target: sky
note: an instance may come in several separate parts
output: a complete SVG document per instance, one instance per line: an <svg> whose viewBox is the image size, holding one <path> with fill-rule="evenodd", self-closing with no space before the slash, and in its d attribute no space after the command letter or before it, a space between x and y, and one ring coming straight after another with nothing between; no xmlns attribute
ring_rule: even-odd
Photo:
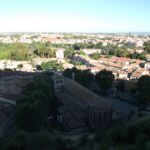
<svg viewBox="0 0 150 150"><path fill-rule="evenodd" d="M150 0L0 0L0 32L150 32Z"/></svg>

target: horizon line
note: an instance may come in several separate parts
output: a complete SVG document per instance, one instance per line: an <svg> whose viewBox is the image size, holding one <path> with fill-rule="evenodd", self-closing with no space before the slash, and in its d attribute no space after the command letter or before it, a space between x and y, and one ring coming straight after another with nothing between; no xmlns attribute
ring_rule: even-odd
<svg viewBox="0 0 150 150"><path fill-rule="evenodd" d="M103 31L95 32L89 32L91 31L87 32L79 32L81 31L78 32L74 31L76 32L72 31L0 31L0 33L75 33L86 34L84 33L90 34L94 33L98 34L113 33L150 33L150 31L116 31L116 32L114 31L110 32L112 31L108 32L110 31L101 32Z"/></svg>

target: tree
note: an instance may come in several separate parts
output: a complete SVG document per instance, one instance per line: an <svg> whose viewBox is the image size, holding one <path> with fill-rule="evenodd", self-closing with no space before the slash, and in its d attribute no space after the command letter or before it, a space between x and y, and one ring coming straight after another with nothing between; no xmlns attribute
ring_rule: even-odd
<svg viewBox="0 0 150 150"><path fill-rule="evenodd" d="M55 150L67 150L67 148L66 144L62 138L58 137L56 137L54 142L55 146ZM58 143L59 143L59 144L58 145Z"/></svg>
<svg viewBox="0 0 150 150"><path fill-rule="evenodd" d="M55 61L51 61L47 62L43 62L41 65L41 69L43 70L54 69L59 70L63 70L63 68L62 64L59 64Z"/></svg>
<svg viewBox="0 0 150 150"><path fill-rule="evenodd" d="M123 92L125 89L125 81L124 80L120 80L117 85L117 87L116 85L117 89Z"/></svg>
<svg viewBox="0 0 150 150"><path fill-rule="evenodd" d="M146 53L150 53L150 41L146 42L144 42L144 50L148 52Z"/></svg>
<svg viewBox="0 0 150 150"><path fill-rule="evenodd" d="M128 137L127 133L128 135L127 128L125 126L119 125L117 125L112 127L107 131L106 136L106 140L107 138L108 142L116 144L117 143L123 143L128 139L127 135Z"/></svg>
<svg viewBox="0 0 150 150"><path fill-rule="evenodd" d="M79 145L82 147L86 145L88 141L88 136L86 135L82 135L79 139Z"/></svg>
<svg viewBox="0 0 150 150"><path fill-rule="evenodd" d="M138 100L139 104L144 104L150 102L150 76L145 75L139 78L137 83L138 95Z"/></svg>
<svg viewBox="0 0 150 150"><path fill-rule="evenodd" d="M138 134L135 140L137 148L137 150L145 149L147 141L148 141L148 139L147 135L143 134L139 133L141 134Z"/></svg>
<svg viewBox="0 0 150 150"><path fill-rule="evenodd" d="M147 142L146 145L146 150L150 150L150 142Z"/></svg>
<svg viewBox="0 0 150 150"><path fill-rule="evenodd" d="M74 67L75 68L70 69L66 69L63 73L64 76L70 78L72 78L73 73L74 75L74 77L75 81L82 85L86 87L88 87L91 82L93 81L94 77L92 73L91 74L90 70L79 70Z"/></svg>
<svg viewBox="0 0 150 150"><path fill-rule="evenodd" d="M128 57L129 56L129 52L125 49L121 49L117 51L117 56L120 57Z"/></svg>
<svg viewBox="0 0 150 150"><path fill-rule="evenodd" d="M100 87L101 92L102 94L106 94L109 88L111 87L114 80L114 76L111 71L103 70L99 72L96 74L96 81Z"/></svg>
<svg viewBox="0 0 150 150"><path fill-rule="evenodd" d="M34 78L32 82L25 86L22 92L22 95L18 101L16 108L15 115L15 121L18 128L23 130L32 131L36 131L40 129L41 127L45 122L47 118L48 113L55 113L56 111L56 100L54 92L53 82L51 78L51 75L47 74L43 74L39 76Z"/></svg>
<svg viewBox="0 0 150 150"><path fill-rule="evenodd" d="M67 48L64 53L65 58L69 59L70 58L74 55L75 52L73 48Z"/></svg>
<svg viewBox="0 0 150 150"><path fill-rule="evenodd" d="M81 44L79 43L75 43L73 46L74 50L80 50L81 46Z"/></svg>
<svg viewBox="0 0 150 150"><path fill-rule="evenodd" d="M91 58L95 60L96 60L100 59L100 54L98 53L94 53L90 55Z"/></svg>
<svg viewBox="0 0 150 150"><path fill-rule="evenodd" d="M30 131L34 131L38 130L41 124L41 119L40 121L39 116L37 117L37 113L39 115L39 111L36 106L34 106L31 104L33 103L24 103L21 105L17 106L15 116L16 123L18 128L24 130ZM36 117L38 118L37 120ZM29 106L31 105L33 106Z"/></svg>

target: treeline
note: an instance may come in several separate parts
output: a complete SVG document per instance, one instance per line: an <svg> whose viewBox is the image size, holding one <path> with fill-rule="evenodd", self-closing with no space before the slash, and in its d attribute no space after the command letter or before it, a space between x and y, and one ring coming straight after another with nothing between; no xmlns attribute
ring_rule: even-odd
<svg viewBox="0 0 150 150"><path fill-rule="evenodd" d="M74 67L75 68L69 69L64 70L63 75L66 77L70 78L74 78L75 81L84 86L87 88L88 88L94 91L95 92L99 92L99 94L105 95L109 92L109 88L110 89L112 85L114 80L114 76L111 71L103 70L97 73L96 75L92 74L90 70L79 70ZM98 88L98 89L96 88L97 86Z"/></svg>
<svg viewBox="0 0 150 150"><path fill-rule="evenodd" d="M15 60L27 60L29 56L29 45L25 44L21 44L15 43L17 44L0 44L0 59L4 59Z"/></svg>
<svg viewBox="0 0 150 150"><path fill-rule="evenodd" d="M88 43L79 43L73 44L73 48L76 50L85 49L85 48L90 49L91 48L95 49L99 49L103 48L102 42L100 42L96 44L90 42Z"/></svg>
<svg viewBox="0 0 150 150"><path fill-rule="evenodd" d="M16 60L30 60L35 57L43 57L47 58L50 57L54 57L55 55L55 50L53 46L52 48L52 45L48 43L36 43L28 44L22 43L6 44L0 43L0 59L3 60L1 59Z"/></svg>
<svg viewBox="0 0 150 150"><path fill-rule="evenodd" d="M105 148L105 149L109 149L110 147L114 147L114 149L119 150L149 150L150 148L150 127L149 129L150 123L150 119L145 120L141 121L140 121L131 125L118 125L111 128L103 135L103 138L101 142L104 144Z"/></svg>
<svg viewBox="0 0 150 150"><path fill-rule="evenodd" d="M8 138L3 138L1 141L0 146L1 150L47 150L51 149L56 150L100 150L98 149L105 150L113 149L116 150L149 150L150 148L150 119L142 121L141 121L128 126L126 125L115 125L106 131L99 131L99 130L94 133L93 132L93 136L86 134L81 135L75 138L76 139L65 138L49 134L50 133L42 132L27 132L19 131L15 133L15 134Z"/></svg>
<svg viewBox="0 0 150 150"><path fill-rule="evenodd" d="M144 50L148 53L150 53L150 41L148 41L144 43Z"/></svg>
<svg viewBox="0 0 150 150"><path fill-rule="evenodd" d="M132 52L130 51L136 50L135 44L129 43L120 43L123 45L121 46L111 44L107 44L107 46L102 46L104 45L100 42L96 44L90 43L77 43L72 46L74 49L75 50L80 50L85 48L89 49L91 48L96 49L100 49L102 50L101 54L106 55L108 57L114 56L119 57L125 57L133 59L138 59L145 60L146 56L146 55L150 53L150 42L145 42L144 45L144 52L140 53L140 54L136 52ZM95 54L94 57L95 59ZM96 58L97 60L97 55Z"/></svg>
<svg viewBox="0 0 150 150"><path fill-rule="evenodd" d="M53 69L59 71L57 70L61 70L62 72L63 68L63 65L62 64L57 62L58 61L50 61L48 62L44 62L40 65L42 66L37 67L39 66L36 67L40 69L37 70L46 70Z"/></svg>
<svg viewBox="0 0 150 150"><path fill-rule="evenodd" d="M102 42L95 44L91 42L85 43L65 44L55 44L48 42L34 42L30 44L20 43L8 44L0 43L0 61L1 59L18 60L32 60L32 58L37 57L48 58L55 57L55 50L58 48L65 48L65 58L69 58L73 55L74 55L76 51L80 51L80 50L85 48L90 49L100 49L102 50L102 54L109 56L113 56L112 55L119 57L127 57L137 59L145 59L145 56L150 53L150 42L145 42L144 45L144 52L140 54L136 53L137 52L131 53L129 49L135 49L135 46L129 43L123 43L123 46L119 47L118 45L108 44L107 46L103 46Z"/></svg>

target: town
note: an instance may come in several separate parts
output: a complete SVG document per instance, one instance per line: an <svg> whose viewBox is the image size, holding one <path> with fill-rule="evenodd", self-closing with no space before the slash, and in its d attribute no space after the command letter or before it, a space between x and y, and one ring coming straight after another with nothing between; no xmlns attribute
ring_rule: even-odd
<svg viewBox="0 0 150 150"><path fill-rule="evenodd" d="M0 69L2 70L7 69L18 70L22 71L33 72L37 70L36 66L40 65L44 62L52 61L56 61L62 64L63 69L72 68L75 66L80 69L83 70L89 69L93 74L103 69L106 69L112 71L116 78L130 80L134 80L138 79L141 75L149 75L150 65L149 61L150 57L149 53L144 49L146 44L150 39L150 38L147 34L141 35L129 33L129 34L83 34L49 34L39 33L21 34L14 35L4 34L0 36L0 41L4 47L6 44L19 43L21 47L25 49L25 45L21 45L22 44L28 44L33 46L32 51L28 50L25 55L28 55L28 57L22 58L25 60L19 61L17 60L19 56L15 56L15 52L12 50L10 50L10 60L7 56L0 60ZM39 48L35 46L31 43L42 43L42 49L39 44ZM35 55L36 51L40 54ZM52 53L50 57L48 53ZM2 50L1 54L3 54L3 49ZM46 52L50 50L52 52ZM44 54L46 56L40 56ZM66 54L68 56L63 56Z"/></svg>
<svg viewBox="0 0 150 150"><path fill-rule="evenodd" d="M150 109L149 93L147 93L147 89L149 90L150 74L150 35L147 33L91 33L37 33L2 33L0 36L0 117L1 124L0 129L0 138L6 137L15 132L17 128L26 131L34 131L43 130L55 136L63 134L70 136L73 134L82 135L86 134L95 138L114 125L123 124L130 126L139 121L149 119ZM97 131L99 135L92 135ZM140 84L145 87L141 88ZM147 98L143 96L146 94ZM13 112L15 116L14 120Z"/></svg>

